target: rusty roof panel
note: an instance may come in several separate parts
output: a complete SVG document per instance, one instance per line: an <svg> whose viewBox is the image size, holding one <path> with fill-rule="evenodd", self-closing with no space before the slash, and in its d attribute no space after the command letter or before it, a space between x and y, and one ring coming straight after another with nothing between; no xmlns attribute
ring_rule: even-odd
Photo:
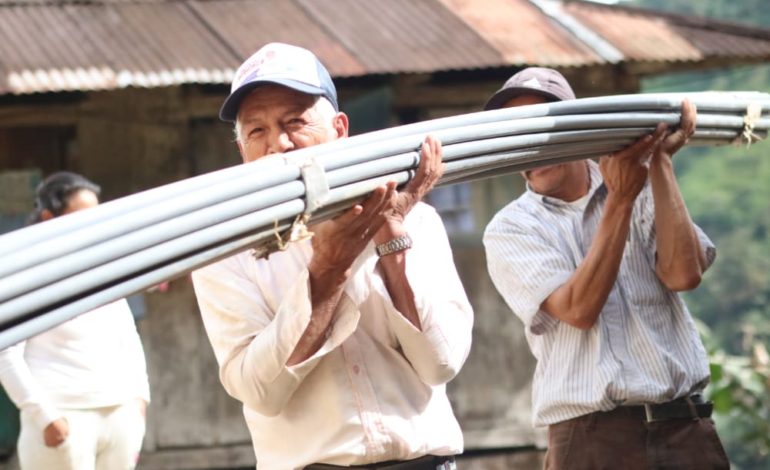
<svg viewBox="0 0 770 470"><path fill-rule="evenodd" d="M232 53L226 48L209 32L190 8L183 2L164 3L118 3L106 5L98 9L76 6L66 8L90 10L95 16L82 24L93 37L94 41L101 44L122 71L149 73L168 73L198 71L226 71L232 64ZM84 10L76 14L87 14Z"/></svg>
<svg viewBox="0 0 770 470"><path fill-rule="evenodd" d="M87 41L75 18L70 17L63 8L32 7L4 7L0 20L0 55L8 72L7 82L0 85L12 92L52 91L107 88L114 84L114 75L107 66L105 57L96 53L88 47Z"/></svg>
<svg viewBox="0 0 770 470"><path fill-rule="evenodd" d="M0 54L4 68L8 70L7 83L0 86L13 93L52 91L105 89L126 86L158 86L192 82L221 83L228 82L233 71L228 69L234 59L231 53L212 37L184 2L139 4L128 3L15 6L3 7L0 16Z"/></svg>
<svg viewBox="0 0 770 470"><path fill-rule="evenodd" d="M76 46L84 40L82 33L73 19L61 8L42 8L8 7L3 9L3 14L0 18L0 53L6 66L13 69L24 68L33 69L51 66L58 67L67 65L71 62L83 63L89 58L88 51Z"/></svg>
<svg viewBox="0 0 770 470"><path fill-rule="evenodd" d="M585 66L623 61L665 64L670 61L704 62L713 57L728 59L720 62L751 63L770 59L770 30L626 7L602 5L582 1L532 0L263 0L24 0L0 0L0 93L26 93L52 91L109 89L130 86L160 86L187 83L228 83L239 63L262 45L273 40L292 43L314 50L334 76L358 76L368 74L430 72L488 67L539 65L555 67Z"/></svg>
<svg viewBox="0 0 770 470"><path fill-rule="evenodd" d="M703 55L696 45L691 44L687 37L683 36L665 19L628 10L583 2L566 2L563 9L593 30L625 55L627 61L692 61L701 59Z"/></svg>
<svg viewBox="0 0 770 470"><path fill-rule="evenodd" d="M505 64L516 65L538 64L548 66L577 66L598 63L602 61L598 55L551 20L527 0L442 0L445 4L478 32L503 55Z"/></svg>
<svg viewBox="0 0 770 470"><path fill-rule="evenodd" d="M698 61L714 57L770 57L770 37L766 30L677 15L652 13L633 8L598 6L583 2L569 2L564 7L580 20L611 42L627 56L628 61Z"/></svg>
<svg viewBox="0 0 770 470"><path fill-rule="evenodd" d="M301 6L290 0L262 0L258 2L251 0L199 1L195 0L190 3L192 7L223 42L233 51L237 58L231 65L236 68L240 62L249 56L263 45L270 42L284 42L304 47L313 50L334 76L362 75L369 71L343 47L336 38L329 35Z"/></svg>
<svg viewBox="0 0 770 470"><path fill-rule="evenodd" d="M681 36L685 37L706 57L764 57L766 62L770 56L770 40L713 30L681 25L677 25L673 27Z"/></svg>
<svg viewBox="0 0 770 470"><path fill-rule="evenodd" d="M502 65L502 56L476 32L450 11L438 0L390 0L386 1L328 0L321 2L310 0L295 0L365 66L368 73L430 72L440 70L465 69Z"/></svg>

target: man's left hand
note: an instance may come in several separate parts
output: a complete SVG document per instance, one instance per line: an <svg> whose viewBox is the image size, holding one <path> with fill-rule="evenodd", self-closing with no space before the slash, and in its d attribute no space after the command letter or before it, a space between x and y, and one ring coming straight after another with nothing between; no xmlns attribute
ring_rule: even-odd
<svg viewBox="0 0 770 470"><path fill-rule="evenodd" d="M395 236L401 235L401 226L407 214L432 189L443 174L444 169L443 154L441 143L437 138L427 135L421 148L421 154L420 163L413 179L401 190L395 193L391 201L391 209L386 212L386 221L384 225L377 233L374 238L375 243L381 243L391 239Z"/></svg>
<svg viewBox="0 0 770 470"><path fill-rule="evenodd" d="M652 163L659 159L666 158L671 159L675 153L683 147L694 133L696 126L697 111L695 105L686 99L682 101L681 114L681 119L678 128L664 139L656 148L652 157Z"/></svg>

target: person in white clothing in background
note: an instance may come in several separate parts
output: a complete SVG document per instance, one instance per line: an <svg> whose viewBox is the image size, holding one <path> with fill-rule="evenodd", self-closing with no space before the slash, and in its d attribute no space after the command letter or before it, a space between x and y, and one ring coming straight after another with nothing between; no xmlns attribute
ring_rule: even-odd
<svg viewBox="0 0 770 470"><path fill-rule="evenodd" d="M135 468L144 436L146 409L150 396L144 353L130 309L124 298L81 315L52 329L0 352L0 382L21 413L21 429L17 450L22 470L129 470ZM33 224L98 205L99 187L82 176L67 172L58 172L45 179L37 189L36 210L32 217Z"/></svg>
<svg viewBox="0 0 770 470"><path fill-rule="evenodd" d="M437 212L420 201L443 173L441 144L428 136L422 145L420 166L413 180L399 191L392 182L377 188L372 196L336 218L310 227L313 238L291 243L287 249L258 260L247 250L192 273L203 321L220 367L220 378L227 392L242 402L260 470L359 468L430 470L455 468L453 456L463 450L462 434L444 388L462 367L470 348L473 313L456 272L447 236ZM347 137L348 118L338 110L336 91L327 70L309 50L276 42L263 47L239 67L219 117L235 123L237 141L244 163L272 154L286 153L287 162L292 160L292 151Z"/></svg>

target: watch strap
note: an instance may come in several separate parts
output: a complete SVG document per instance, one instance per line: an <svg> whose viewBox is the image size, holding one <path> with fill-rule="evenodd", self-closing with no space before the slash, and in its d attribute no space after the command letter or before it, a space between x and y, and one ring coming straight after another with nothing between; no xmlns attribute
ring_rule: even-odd
<svg viewBox="0 0 770 470"><path fill-rule="evenodd" d="M411 237L407 234L405 234L383 243L376 246L376 254L380 257L401 251L411 248L413 243Z"/></svg>

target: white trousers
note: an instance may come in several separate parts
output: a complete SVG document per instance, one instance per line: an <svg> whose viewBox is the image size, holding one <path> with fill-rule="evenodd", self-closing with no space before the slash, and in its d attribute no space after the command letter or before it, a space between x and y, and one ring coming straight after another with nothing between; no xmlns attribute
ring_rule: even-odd
<svg viewBox="0 0 770 470"><path fill-rule="evenodd" d="M43 431L22 410L21 417L21 431L18 443L18 453L21 470L133 470L137 463L145 431L145 420L140 412L138 403L132 402L124 405L93 409L68 409L63 411L69 425L69 434L66 440L55 448L47 447L44 442Z"/></svg>

